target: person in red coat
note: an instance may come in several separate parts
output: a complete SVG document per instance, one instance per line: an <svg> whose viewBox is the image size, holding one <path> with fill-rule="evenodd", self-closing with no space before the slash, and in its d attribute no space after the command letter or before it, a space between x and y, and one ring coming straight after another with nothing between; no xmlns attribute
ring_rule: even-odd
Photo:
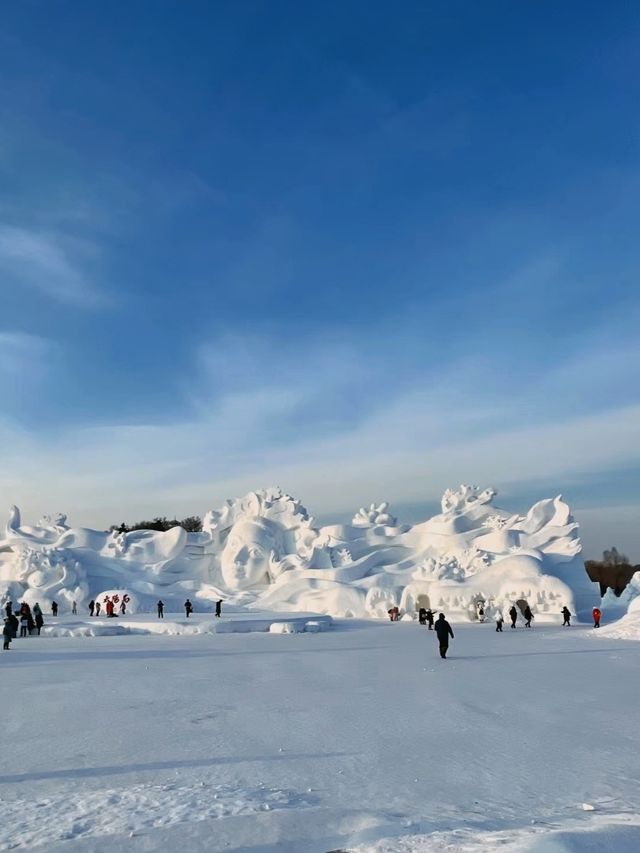
<svg viewBox="0 0 640 853"><path fill-rule="evenodd" d="M598 607L594 607L592 611L592 615L594 620L594 628L600 628L601 611Z"/></svg>

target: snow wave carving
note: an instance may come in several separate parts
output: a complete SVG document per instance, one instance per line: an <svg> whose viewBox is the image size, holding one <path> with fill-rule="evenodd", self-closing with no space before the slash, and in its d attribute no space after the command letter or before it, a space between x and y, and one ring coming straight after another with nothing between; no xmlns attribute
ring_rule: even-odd
<svg viewBox="0 0 640 853"><path fill-rule="evenodd" d="M187 533L179 527L168 531L103 532L67 526L66 516L45 517L36 527L23 527L18 509L12 508L0 549L0 592L17 600L37 600L46 608L53 598L63 604L76 600L80 607L107 588L127 591L136 599L138 611L151 611L160 596L169 610L178 609L188 595L196 603L224 598L250 608L324 613L336 616L385 616L390 606L398 606L412 614L420 605L476 618L478 602L483 601L488 616L525 599L539 618L554 618L565 603L574 612L586 614L598 599L596 586L589 581L580 558L581 548L577 525L561 496L537 502L524 516L495 507L496 490L464 485L446 491L441 502L442 512L417 525L400 525L385 502L361 508L350 523L319 527L301 503L276 487L252 492L205 514L202 533Z"/></svg>

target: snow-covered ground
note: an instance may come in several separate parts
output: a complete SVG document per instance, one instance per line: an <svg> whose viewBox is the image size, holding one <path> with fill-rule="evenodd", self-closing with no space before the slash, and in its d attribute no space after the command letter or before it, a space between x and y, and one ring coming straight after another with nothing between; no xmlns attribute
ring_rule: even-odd
<svg viewBox="0 0 640 853"><path fill-rule="evenodd" d="M638 758L638 714L640 663L637 644L598 636L588 627L536 627L497 634L491 624L455 625L450 660L438 659L434 634L414 623L346 621L326 632L283 635L260 633L46 637L17 640L2 654L3 724L0 730L0 848L57 851L243 851L247 853L324 853L335 850L417 853L424 851L637 851L640 847L640 762Z"/></svg>

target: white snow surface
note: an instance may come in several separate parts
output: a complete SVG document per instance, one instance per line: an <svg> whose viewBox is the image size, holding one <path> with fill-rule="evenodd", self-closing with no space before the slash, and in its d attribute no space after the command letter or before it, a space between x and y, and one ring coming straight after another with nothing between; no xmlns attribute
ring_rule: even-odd
<svg viewBox="0 0 640 853"><path fill-rule="evenodd" d="M455 634L447 661L438 658L435 634L414 622L338 620L331 631L312 633L192 633L81 637L35 636L13 641L10 651L0 653L5 691L0 739L0 848L57 851L234 851L238 853L326 853L330 851L418 853L429 851L637 851L640 847L640 765L637 759L637 714L640 674L637 644L611 639L588 627L535 626L496 633L494 625L452 621ZM61 616L56 623L61 630L80 621ZM183 617L167 614L167 622L185 624Z"/></svg>

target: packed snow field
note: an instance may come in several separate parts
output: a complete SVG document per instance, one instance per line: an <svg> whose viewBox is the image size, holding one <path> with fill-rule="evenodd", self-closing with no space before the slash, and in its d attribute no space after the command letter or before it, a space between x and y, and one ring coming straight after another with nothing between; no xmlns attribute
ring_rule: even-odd
<svg viewBox="0 0 640 853"><path fill-rule="evenodd" d="M0 849L46 849L50 851L242 851L249 853L352 851L504 851L640 850L640 772L637 715L640 667L636 643L601 635L586 626L536 626L497 634L492 624L455 624L449 660L439 660L435 635L416 623L338 621L330 631L284 635L264 633L129 634L120 636L42 636L16 640L0 659L6 689L0 750L5 759L0 784ZM177 615L170 624L185 625Z"/></svg>

